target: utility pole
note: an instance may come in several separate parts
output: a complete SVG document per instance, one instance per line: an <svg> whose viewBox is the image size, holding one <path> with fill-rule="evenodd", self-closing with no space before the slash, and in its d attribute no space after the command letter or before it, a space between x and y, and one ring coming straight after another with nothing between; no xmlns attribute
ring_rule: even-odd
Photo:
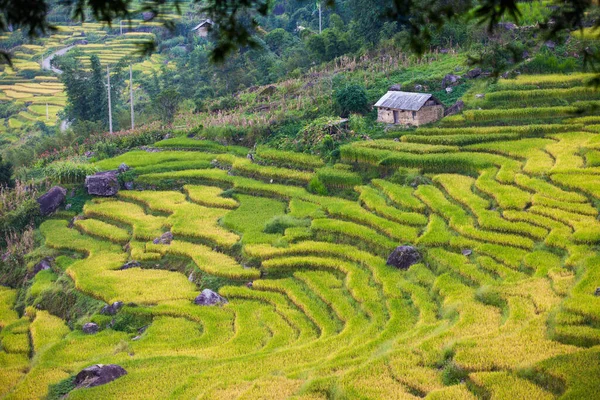
<svg viewBox="0 0 600 400"><path fill-rule="evenodd" d="M319 20L319 34L323 33L322 32L322 14L321 1L318 2Z"/></svg>
<svg viewBox="0 0 600 400"><path fill-rule="evenodd" d="M130 91L130 100L131 120L131 129L133 130L135 126L134 123L134 106L133 89L132 70L132 65L130 64Z"/></svg>
<svg viewBox="0 0 600 400"><path fill-rule="evenodd" d="M109 131L111 135L113 133L112 116L111 94L110 78L109 67L107 64L107 80L108 100L108 106L109 126Z"/></svg>

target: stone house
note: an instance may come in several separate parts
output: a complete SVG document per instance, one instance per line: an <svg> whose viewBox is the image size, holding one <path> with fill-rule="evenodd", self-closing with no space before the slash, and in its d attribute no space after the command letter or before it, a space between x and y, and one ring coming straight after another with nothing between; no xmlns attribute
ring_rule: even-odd
<svg viewBox="0 0 600 400"><path fill-rule="evenodd" d="M195 32L196 35L202 37L207 37L210 29L214 24L214 22L210 19L206 19L200 23L192 29L192 32Z"/></svg>
<svg viewBox="0 0 600 400"><path fill-rule="evenodd" d="M395 124L411 126L417 126L433 122L441 119L444 115L444 107L442 103L430 94L396 91L388 91L375 105L378 111L378 116L377 121L389 124Z"/></svg>

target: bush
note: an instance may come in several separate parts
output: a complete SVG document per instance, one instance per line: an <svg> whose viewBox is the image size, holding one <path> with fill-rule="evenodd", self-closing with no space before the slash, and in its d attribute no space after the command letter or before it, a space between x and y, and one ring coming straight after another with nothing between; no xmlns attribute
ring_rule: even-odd
<svg viewBox="0 0 600 400"><path fill-rule="evenodd" d="M47 177L48 177L54 182L62 184L71 184L84 182L87 175L92 175L99 171L97 167L91 164L72 161L57 161L47 166L44 171Z"/></svg>
<svg viewBox="0 0 600 400"><path fill-rule="evenodd" d="M306 227L310 226L310 220L306 219L301 219L288 215L280 215L274 217L266 223L264 231L265 233L276 234L283 234L287 228L298 227Z"/></svg>
<svg viewBox="0 0 600 400"><path fill-rule="evenodd" d="M335 91L335 101L338 108L339 112L342 117L347 117L352 113L365 113L369 111L369 104L366 91L364 86L354 84L352 85L348 85Z"/></svg>

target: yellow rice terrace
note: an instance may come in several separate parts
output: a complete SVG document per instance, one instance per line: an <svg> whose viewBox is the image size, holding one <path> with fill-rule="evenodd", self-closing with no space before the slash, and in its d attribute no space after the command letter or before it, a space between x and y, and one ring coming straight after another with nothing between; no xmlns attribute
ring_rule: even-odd
<svg viewBox="0 0 600 400"><path fill-rule="evenodd" d="M317 156L259 147L252 149L178 136L95 163L96 171L113 171L89 176L86 183L91 195L79 211L60 209L39 226L41 242L29 266L30 285L23 292L0 287L0 395L7 399L120 399L592 399L600 397L600 233L600 115L597 110L599 95L586 85L591 75L521 76L489 85L486 93L468 93L466 111L446 118L434 127L389 131L386 139L354 141L341 147L339 162L329 165Z"/></svg>

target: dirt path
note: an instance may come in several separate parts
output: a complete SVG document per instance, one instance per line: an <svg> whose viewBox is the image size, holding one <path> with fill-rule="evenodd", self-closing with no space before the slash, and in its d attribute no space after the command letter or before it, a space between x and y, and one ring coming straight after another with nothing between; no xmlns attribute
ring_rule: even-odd
<svg viewBox="0 0 600 400"><path fill-rule="evenodd" d="M45 57L42 61L42 69L45 70L50 70L57 74L62 74L62 70L56 68L51 65L51 61L54 57L59 56L61 56L65 54L70 50L76 46L69 46L64 48L63 48L56 51L52 53L46 58Z"/></svg>

